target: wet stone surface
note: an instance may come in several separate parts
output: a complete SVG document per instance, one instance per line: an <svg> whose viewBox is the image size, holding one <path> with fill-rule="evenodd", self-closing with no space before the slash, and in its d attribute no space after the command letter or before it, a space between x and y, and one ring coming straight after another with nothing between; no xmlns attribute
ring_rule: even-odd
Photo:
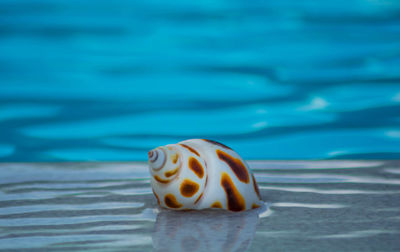
<svg viewBox="0 0 400 252"><path fill-rule="evenodd" d="M141 163L0 163L0 251L231 251L400 251L400 161L345 161L249 161L259 185L261 195L266 203L259 209L238 213L232 213L218 210L178 212L159 209L150 187L147 164Z"/></svg>

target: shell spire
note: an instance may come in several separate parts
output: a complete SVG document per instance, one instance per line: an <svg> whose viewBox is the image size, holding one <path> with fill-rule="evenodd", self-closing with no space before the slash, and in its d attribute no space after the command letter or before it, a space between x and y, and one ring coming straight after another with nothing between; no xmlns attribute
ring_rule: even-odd
<svg viewBox="0 0 400 252"><path fill-rule="evenodd" d="M159 147L155 149L148 152L150 170L152 175L158 182L162 183L166 183L173 179L177 174L181 165L178 152L175 148L170 146L168 147Z"/></svg>
<svg viewBox="0 0 400 252"><path fill-rule="evenodd" d="M166 159L166 155L163 149L164 148L158 148L148 152L148 158L150 166L153 170L159 170L164 164Z"/></svg>

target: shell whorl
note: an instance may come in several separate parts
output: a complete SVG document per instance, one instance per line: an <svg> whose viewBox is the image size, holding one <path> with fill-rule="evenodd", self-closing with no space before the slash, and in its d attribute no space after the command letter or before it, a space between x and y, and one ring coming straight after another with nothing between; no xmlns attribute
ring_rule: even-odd
<svg viewBox="0 0 400 252"><path fill-rule="evenodd" d="M178 150L172 146L163 147L159 147L153 150L149 151L148 155L149 157L149 164L152 176L160 183L168 183L174 179L177 175L179 171L182 164L181 161L179 150Z"/></svg>
<svg viewBox="0 0 400 252"><path fill-rule="evenodd" d="M236 152L226 146L214 141L199 139L192 139L175 144L159 147L148 152L151 177L151 183L153 191L160 205L167 208L174 209L191 209L220 208L235 211L242 211L247 209L256 208L262 204L257 185L255 179L247 165Z"/></svg>
<svg viewBox="0 0 400 252"><path fill-rule="evenodd" d="M161 169L164 165L166 160L166 154L163 148L156 148L158 149L151 150L148 154L150 166L153 170L157 170Z"/></svg>

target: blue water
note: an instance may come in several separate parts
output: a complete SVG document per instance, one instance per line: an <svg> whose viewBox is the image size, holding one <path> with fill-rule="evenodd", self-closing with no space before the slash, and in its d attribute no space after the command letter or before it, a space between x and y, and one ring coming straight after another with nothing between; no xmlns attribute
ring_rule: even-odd
<svg viewBox="0 0 400 252"><path fill-rule="evenodd" d="M220 141L230 146L247 159L400 159L400 0L261 1L147 1L27 0L1 0L0 5L0 161L144 160L149 148L192 138L208 138Z"/></svg>

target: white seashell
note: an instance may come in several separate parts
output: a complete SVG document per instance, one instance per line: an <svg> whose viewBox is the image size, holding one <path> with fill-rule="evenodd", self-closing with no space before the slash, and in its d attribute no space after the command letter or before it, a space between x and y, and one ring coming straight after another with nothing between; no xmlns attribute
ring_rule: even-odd
<svg viewBox="0 0 400 252"><path fill-rule="evenodd" d="M159 205L163 207L176 210L217 208L226 209L232 211L241 211L259 207L263 204L254 176L246 163L238 154L228 147L224 145L214 141L202 139L193 139L174 144L166 145L149 151L149 167L151 175L151 185Z"/></svg>

